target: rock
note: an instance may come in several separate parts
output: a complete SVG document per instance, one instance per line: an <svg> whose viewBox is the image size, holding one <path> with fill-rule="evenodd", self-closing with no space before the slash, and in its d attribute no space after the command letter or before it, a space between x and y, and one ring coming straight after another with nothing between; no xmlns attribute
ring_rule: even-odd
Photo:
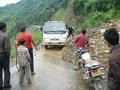
<svg viewBox="0 0 120 90"><path fill-rule="evenodd" d="M103 34L105 31L106 30L110 28L117 28L117 29L120 34L120 23L117 21L115 21L111 20L111 21L104 23L99 27L97 28L89 29L89 31L87 31L87 36L89 37L89 41L90 47L89 45L88 51L90 54L92 58L92 59L97 60L101 63L104 68L107 68L108 66L108 61L109 51L110 51L106 44L105 45L105 41L103 35ZM70 38L67 43L67 46L63 49L63 53L64 51L62 58L63 56L64 60L72 62L76 62L79 58L74 55L74 49L75 51L74 44L75 46L74 38Z"/></svg>
<svg viewBox="0 0 120 90"><path fill-rule="evenodd" d="M105 29L101 29L100 32L102 34L107 30Z"/></svg>

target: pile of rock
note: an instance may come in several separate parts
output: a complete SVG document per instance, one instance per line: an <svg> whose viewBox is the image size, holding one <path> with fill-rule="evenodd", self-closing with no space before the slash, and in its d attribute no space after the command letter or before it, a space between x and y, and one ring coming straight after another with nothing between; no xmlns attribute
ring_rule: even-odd
<svg viewBox="0 0 120 90"><path fill-rule="evenodd" d="M99 29L98 31L97 29L95 33L90 33L87 35L91 35L91 38L89 38L89 42L90 44L88 52L89 51L90 52L92 59L98 60L100 62L102 62L100 63L104 66L102 67L107 67L108 63L108 61L107 60L109 59L107 59L109 54L109 49L106 45L104 41L103 34L104 33L99 33Z"/></svg>
<svg viewBox="0 0 120 90"><path fill-rule="evenodd" d="M77 61L75 60L79 60L78 59L74 53L75 49L75 43L74 38L70 37L67 41L67 45L61 50L63 51L62 58L63 60L73 63Z"/></svg>
<svg viewBox="0 0 120 90"><path fill-rule="evenodd" d="M88 35L90 44L89 51L92 56L93 59L97 59L102 65L102 66L106 68L107 66L108 68L108 59L109 51L110 51L106 44L105 45L105 41L103 35L103 34L105 31L106 30L109 28L117 28L118 30L119 26L117 25L119 25L116 21L112 21L112 20L106 23L104 23L98 28L94 28L96 29L88 30L91 32L88 32Z"/></svg>
<svg viewBox="0 0 120 90"><path fill-rule="evenodd" d="M98 60L102 65L102 66L106 68L107 66L108 68L108 61L109 49L105 43L105 41L103 35L103 34L105 31L106 30L109 28L114 27L118 29L120 25L118 22L112 21L108 21L110 22L104 23L98 28L90 29L87 31L87 34L89 38L89 42L90 46L89 46L88 50L91 55L92 59ZM75 62L79 59L73 54L75 47L74 49L74 45L75 41L74 43L74 38L70 38L67 43L67 46L63 48L63 54L62 56L63 60L71 62Z"/></svg>

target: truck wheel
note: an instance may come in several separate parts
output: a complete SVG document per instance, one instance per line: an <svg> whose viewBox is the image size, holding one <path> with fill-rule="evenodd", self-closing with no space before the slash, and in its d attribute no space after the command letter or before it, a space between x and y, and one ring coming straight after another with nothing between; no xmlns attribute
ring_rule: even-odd
<svg viewBox="0 0 120 90"><path fill-rule="evenodd" d="M48 47L49 46L45 45L45 49L48 49Z"/></svg>
<svg viewBox="0 0 120 90"><path fill-rule="evenodd" d="M61 48L61 49L65 47L65 45L63 45L59 47Z"/></svg>

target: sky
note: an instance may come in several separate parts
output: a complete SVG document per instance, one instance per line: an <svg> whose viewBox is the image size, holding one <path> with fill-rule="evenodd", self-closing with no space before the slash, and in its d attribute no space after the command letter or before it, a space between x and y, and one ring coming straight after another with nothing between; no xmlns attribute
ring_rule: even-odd
<svg viewBox="0 0 120 90"><path fill-rule="evenodd" d="M8 4L16 3L21 0L0 0L0 6L4 6Z"/></svg>

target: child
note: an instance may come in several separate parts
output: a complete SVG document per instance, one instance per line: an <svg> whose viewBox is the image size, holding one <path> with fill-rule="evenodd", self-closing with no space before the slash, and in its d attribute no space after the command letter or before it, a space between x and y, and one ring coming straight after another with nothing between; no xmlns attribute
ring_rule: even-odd
<svg viewBox="0 0 120 90"><path fill-rule="evenodd" d="M23 83L24 76L26 75L27 80L28 84L31 84L31 78L30 65L31 58L30 57L28 50L24 45L26 41L25 39L21 39L20 41L20 45L17 49L17 58L19 66L20 73L19 78L19 82L21 86Z"/></svg>

